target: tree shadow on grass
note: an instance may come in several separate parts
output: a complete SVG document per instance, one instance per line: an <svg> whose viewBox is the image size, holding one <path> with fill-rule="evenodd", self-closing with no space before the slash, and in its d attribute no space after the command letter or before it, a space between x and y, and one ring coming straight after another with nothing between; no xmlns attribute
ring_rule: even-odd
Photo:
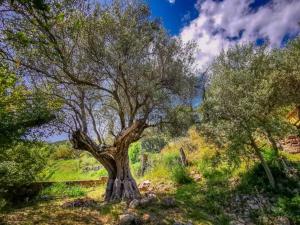
<svg viewBox="0 0 300 225"><path fill-rule="evenodd" d="M61 206L63 202L53 201L49 201L47 202L40 202L34 205L24 207L12 210L0 216L1 225L4 224L45 224L51 224L55 225L66 224L66 225L71 224L81 225L90 224L106 224L109 222L113 222L117 220L117 215L119 214L119 210L118 206L111 204L98 205L94 207L82 208L70 207L66 208Z"/></svg>
<svg viewBox="0 0 300 225"><path fill-rule="evenodd" d="M175 194L176 199L184 210L188 217L195 221L202 223L209 220L210 224L216 224L224 225L229 224L229 218L225 214L224 207L223 203L227 201L227 197L230 191L228 187L228 182L222 174L216 173L217 174L212 174L206 178L206 180L199 183L192 183L178 187Z"/></svg>
<svg viewBox="0 0 300 225"><path fill-rule="evenodd" d="M260 211L274 217L274 218L280 216L288 217L293 224L298 224L300 221L299 212L300 214L300 197L299 199L300 187L299 176L289 177L284 174L283 170L275 166L270 164L270 166L277 182L277 189L271 189L264 171L260 164L256 164L245 172L239 175L233 175L232 170L214 168L208 171L203 174L205 178L199 183L192 183L184 185L178 187L175 193L175 197L187 216L194 221L201 222L204 220L209 221L213 224L218 225L225 225L230 223L230 219L228 216L231 202L236 195L243 195L254 196L258 194L258 193L273 199L272 206L275 212L269 212L264 209ZM257 225L258 223L257 218L252 218ZM293 165L296 167L300 165Z"/></svg>

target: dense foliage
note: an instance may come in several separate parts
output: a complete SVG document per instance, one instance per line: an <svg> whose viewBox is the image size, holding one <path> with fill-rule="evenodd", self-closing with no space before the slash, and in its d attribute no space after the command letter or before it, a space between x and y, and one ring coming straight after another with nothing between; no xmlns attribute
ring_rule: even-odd
<svg viewBox="0 0 300 225"><path fill-rule="evenodd" d="M10 201L14 196L14 191L18 191L23 185L27 185L31 183L36 180L38 173L45 167L47 160L48 153L49 153L47 145L35 143L20 143L11 147L1 150L0 155L0 200L3 204L10 203ZM23 199L17 199L21 201Z"/></svg>
<svg viewBox="0 0 300 225"><path fill-rule="evenodd" d="M38 127L52 120L53 116L50 111L51 105L50 107L51 102L46 102L45 98L38 93L34 93L23 84L16 74L10 71L8 65L1 65L0 68L0 148L2 148L6 145L11 145L14 141L18 141L18 140L29 132L31 128Z"/></svg>
<svg viewBox="0 0 300 225"><path fill-rule="evenodd" d="M267 142L271 144L276 155L278 155L278 148L276 143L287 135L297 133L296 129L286 118L288 112L296 105L300 105L300 95L299 91L300 79L299 69L293 65L299 65L299 58L295 57L299 52L299 39L292 43L285 49L273 51L269 51L265 46L261 47L256 47L252 45L237 46L222 53L215 61L212 66L211 73L211 77L205 100L201 107L202 115L202 131L208 138L219 146L227 149L229 154L233 158L238 159L240 155L248 156L254 153L261 161L268 176L271 186L275 186L274 179L269 169L261 152L261 145ZM291 61L296 64L291 65Z"/></svg>

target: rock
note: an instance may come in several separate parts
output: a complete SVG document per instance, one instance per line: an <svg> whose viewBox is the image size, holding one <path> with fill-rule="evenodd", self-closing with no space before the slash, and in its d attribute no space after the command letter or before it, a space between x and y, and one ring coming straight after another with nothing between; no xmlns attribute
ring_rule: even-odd
<svg viewBox="0 0 300 225"><path fill-rule="evenodd" d="M95 200L88 198L80 198L82 199L77 199L67 202L66 202L61 206L64 208L82 207L95 207L97 206L97 202Z"/></svg>
<svg viewBox="0 0 300 225"><path fill-rule="evenodd" d="M186 223L178 221L175 221L173 225L192 225L194 224L190 221L189 221Z"/></svg>
<svg viewBox="0 0 300 225"><path fill-rule="evenodd" d="M150 187L151 183L149 180L146 180L142 182L138 187L140 190L141 191L148 191Z"/></svg>
<svg viewBox="0 0 300 225"><path fill-rule="evenodd" d="M187 225L193 225L192 221L189 220L186 224Z"/></svg>
<svg viewBox="0 0 300 225"><path fill-rule="evenodd" d="M134 225L136 224L136 220L137 220L136 216L132 214L122 214L124 215L120 215L119 218L119 225Z"/></svg>
<svg viewBox="0 0 300 225"><path fill-rule="evenodd" d="M148 205L151 201L151 200L147 198L143 198L142 200L141 198L140 205L143 207L149 206Z"/></svg>
<svg viewBox="0 0 300 225"><path fill-rule="evenodd" d="M280 216L282 217L278 217L275 219L275 223L273 224L278 225L290 225L290 222L288 218L286 217Z"/></svg>
<svg viewBox="0 0 300 225"><path fill-rule="evenodd" d="M199 182L202 178L203 177L199 174L195 174L193 177L193 178L195 182Z"/></svg>
<svg viewBox="0 0 300 225"><path fill-rule="evenodd" d="M265 215L260 216L258 218L258 222L259 220L261 224L270 224L270 219Z"/></svg>
<svg viewBox="0 0 300 225"><path fill-rule="evenodd" d="M49 195L43 195L39 197L41 198L39 199L46 201L55 199L54 198L54 197Z"/></svg>
<svg viewBox="0 0 300 225"><path fill-rule="evenodd" d="M140 201L137 199L135 199L131 201L129 205L129 208L134 209L135 209L140 205Z"/></svg>
<svg viewBox="0 0 300 225"><path fill-rule="evenodd" d="M157 201L157 196L153 193L149 193L148 195L147 193L147 198L151 200L151 202L153 202Z"/></svg>
<svg viewBox="0 0 300 225"><path fill-rule="evenodd" d="M253 203L252 205L250 202L249 207L253 210L258 210L260 207L260 205L256 204Z"/></svg>
<svg viewBox="0 0 300 225"><path fill-rule="evenodd" d="M235 220L233 221L232 221L228 224L233 225L245 225L245 224Z"/></svg>
<svg viewBox="0 0 300 225"><path fill-rule="evenodd" d="M170 197L165 197L167 198L163 198L161 201L162 205L166 207L172 207L176 206L176 202L174 198Z"/></svg>
<svg viewBox="0 0 300 225"><path fill-rule="evenodd" d="M173 225L185 225L185 224L177 221L176 222L175 221Z"/></svg>
<svg viewBox="0 0 300 225"><path fill-rule="evenodd" d="M151 221L151 217L148 213L144 213L142 217L142 221L145 223L147 223Z"/></svg>

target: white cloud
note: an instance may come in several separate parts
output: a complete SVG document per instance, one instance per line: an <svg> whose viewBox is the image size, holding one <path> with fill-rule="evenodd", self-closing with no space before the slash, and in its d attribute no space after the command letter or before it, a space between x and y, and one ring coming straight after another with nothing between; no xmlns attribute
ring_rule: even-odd
<svg viewBox="0 0 300 225"><path fill-rule="evenodd" d="M300 0L274 0L266 5L262 6L255 11L248 6L255 0L224 0L221 2L210 0L199 0L196 7L199 9L199 16L188 25L181 30L180 37L185 41L193 40L197 42L200 51L197 57L198 61L200 67L205 67L213 58L219 54L222 49L226 49L231 45L238 43L249 42L253 42L260 38L268 39L271 47L279 46L282 40L287 33L294 35L300 31L300 27L298 23L300 20ZM228 37L238 37L242 33L239 39L229 41Z"/></svg>
<svg viewBox="0 0 300 225"><path fill-rule="evenodd" d="M168 3L174 4L175 2L175 0L167 0L170 2Z"/></svg>

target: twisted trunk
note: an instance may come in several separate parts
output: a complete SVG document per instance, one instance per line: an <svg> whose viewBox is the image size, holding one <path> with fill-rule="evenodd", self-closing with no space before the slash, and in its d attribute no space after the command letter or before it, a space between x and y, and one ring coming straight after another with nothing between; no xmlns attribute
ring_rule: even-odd
<svg viewBox="0 0 300 225"><path fill-rule="evenodd" d="M108 182L106 193L106 200L110 201L129 200L140 198L140 193L139 191L136 183L132 176L129 165L129 161L127 153L129 151L126 149L120 149L118 154L117 154L115 158L116 168L116 175L112 180L111 178Z"/></svg>
<svg viewBox="0 0 300 225"><path fill-rule="evenodd" d="M128 149L119 149L123 147L116 147L118 154L113 157L103 154L93 154L96 159L104 166L108 173L108 179L105 194L105 201L111 202L112 201L129 201L133 199L137 199L141 197L139 190L135 181L131 173L129 165Z"/></svg>
<svg viewBox="0 0 300 225"><path fill-rule="evenodd" d="M145 127L145 123L137 121L130 127L124 130L116 139L113 146L105 147L99 147L86 133L79 130L73 133L71 140L74 148L88 151L103 165L108 172L108 178L105 196L105 201L119 201L124 200L128 201L134 199L140 198L140 193L138 189L137 185L131 173L129 165L128 149L130 144L139 139L141 134Z"/></svg>

